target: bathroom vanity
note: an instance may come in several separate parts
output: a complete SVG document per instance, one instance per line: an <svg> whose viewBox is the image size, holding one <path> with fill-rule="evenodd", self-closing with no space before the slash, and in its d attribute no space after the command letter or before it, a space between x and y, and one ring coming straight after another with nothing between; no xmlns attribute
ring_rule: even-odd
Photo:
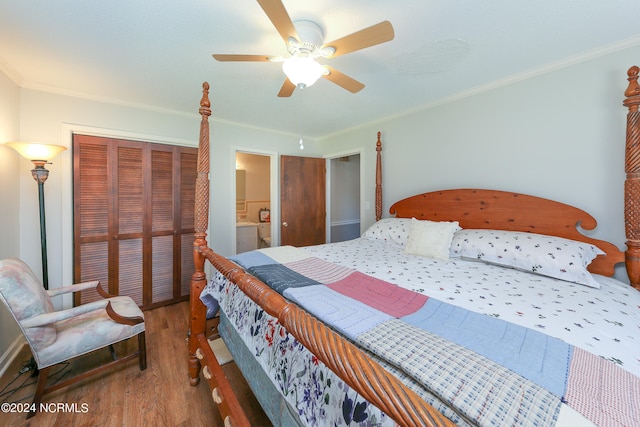
<svg viewBox="0 0 640 427"><path fill-rule="evenodd" d="M236 253L240 253L249 251L254 250L258 248L258 224L249 222L237 222L236 225Z"/></svg>

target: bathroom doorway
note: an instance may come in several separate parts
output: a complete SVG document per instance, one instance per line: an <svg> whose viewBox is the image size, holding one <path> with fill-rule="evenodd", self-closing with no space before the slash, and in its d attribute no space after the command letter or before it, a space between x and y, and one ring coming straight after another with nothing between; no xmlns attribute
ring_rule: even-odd
<svg viewBox="0 0 640 427"><path fill-rule="evenodd" d="M235 150L235 211L236 225L235 230L236 242L236 253L272 246L276 242L272 241L272 224L271 220L275 206L271 206L274 198L271 182L274 172L274 154Z"/></svg>

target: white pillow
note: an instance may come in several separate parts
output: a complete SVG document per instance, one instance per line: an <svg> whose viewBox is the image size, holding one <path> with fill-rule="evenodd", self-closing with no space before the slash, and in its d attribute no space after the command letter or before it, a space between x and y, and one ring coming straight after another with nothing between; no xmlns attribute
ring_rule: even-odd
<svg viewBox="0 0 640 427"><path fill-rule="evenodd" d="M408 254L417 255L448 261L453 236L456 231L460 229L458 222L440 222L425 220L418 220L414 218L411 219L409 236L405 247L404 252Z"/></svg>
<svg viewBox="0 0 640 427"><path fill-rule="evenodd" d="M385 218L378 221L372 225L363 233L362 238L373 240L380 240L395 244L399 246L404 247L408 239L410 226L410 218Z"/></svg>
<svg viewBox="0 0 640 427"><path fill-rule="evenodd" d="M482 229L465 229L456 233L452 242L450 256L479 260L485 262L518 269L596 288L601 286L586 268L592 260L604 252L594 245L586 243L558 237L525 232Z"/></svg>

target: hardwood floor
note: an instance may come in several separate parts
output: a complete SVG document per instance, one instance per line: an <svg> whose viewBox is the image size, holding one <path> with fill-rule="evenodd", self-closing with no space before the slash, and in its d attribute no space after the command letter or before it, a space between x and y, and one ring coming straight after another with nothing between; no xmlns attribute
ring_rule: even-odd
<svg viewBox="0 0 640 427"><path fill-rule="evenodd" d="M0 412L0 426L35 426L39 427L62 426L207 426L220 427L224 425L212 400L209 388L203 379L197 387L190 386L188 379L186 335L188 327L189 312L188 301L145 311L147 351L147 369L140 372L137 359L111 372L91 377L45 396L44 403L66 404L67 410L55 410L56 405L48 405L54 410L50 413L40 413L27 421L25 413L10 413ZM32 357L27 346L0 379L0 402L17 403L30 403L35 389L35 378L31 378L31 372L20 374L20 369ZM267 426L271 425L235 364L231 362L222 367L232 382L252 424L256 426ZM110 358L109 350L104 350L75 360L65 367L61 367L58 376L73 374ZM135 338L115 347L119 355L136 348L137 342ZM68 411L76 407L77 411Z"/></svg>

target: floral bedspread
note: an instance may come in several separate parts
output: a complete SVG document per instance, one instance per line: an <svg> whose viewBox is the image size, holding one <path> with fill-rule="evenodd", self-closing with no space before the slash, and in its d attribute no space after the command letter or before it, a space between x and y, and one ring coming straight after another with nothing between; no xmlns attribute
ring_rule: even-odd
<svg viewBox="0 0 640 427"><path fill-rule="evenodd" d="M287 255L287 266L304 275L311 259L336 262L336 268L322 268L322 273L310 274L316 282L279 290L304 305L311 301L309 309L321 319L328 300L304 294L310 289L325 282L340 283L344 271L357 272L347 281L352 285L358 276L369 287L370 275L375 275L384 286L395 283L408 292L399 292L401 301L409 295L419 309L430 298L428 316L462 312L468 323L466 329L474 325L484 328L492 327L492 323L513 325L510 331L529 328L534 332L543 331L559 339L550 341L572 356L578 365L574 370L589 370L597 365L598 372L609 375L591 353L600 354L609 360L604 367L614 367L619 377L621 366L628 370L632 388L637 386L637 376L629 374L638 369L637 339L639 299L636 292L611 279L601 278L602 289L594 290L513 270L460 260L446 262L404 255L391 245L357 239L350 242L306 248ZM220 302L221 306L289 402L295 407L305 425L394 425L389 419L352 391L279 326L276 319L271 318L218 274L208 289ZM426 383L432 389L442 388L437 393L440 398L460 399L460 390L450 389L452 382L445 377L456 371L468 376L467 382L479 372L501 377L506 386L501 389L508 394L523 390L520 375L526 361L507 370L484 357L492 348L455 345L459 337L446 335L447 327L437 332L423 327L422 313L409 321L407 315L417 312L391 312L385 313L374 327L354 330L351 323L335 325L339 330L380 357L382 364L412 385L422 396L458 424L474 423L490 425L510 414L488 414L486 407L474 408L473 402L465 409L466 419L449 409L420 387ZM625 425L623 420L602 422L603 413L578 415L559 400L547 410L531 410L527 419L517 421L521 425L573 425L589 418L601 425ZM527 386L534 400L548 401L558 385L554 379L559 371L551 371L547 378L537 379L545 387ZM268 252L245 255L241 260L251 272L265 279L271 274L272 264L255 262ZM440 370L424 371L404 362L413 358L428 360L434 365L444 365ZM298 278L280 277L272 281L275 290L283 283L303 283ZM420 342L438 342L439 352L428 353ZM581 405L588 407L593 403L581 395ZM472 379L482 387L489 387L490 382ZM409 341L397 338L408 334L414 338ZM344 306L345 312L353 313L352 306ZM421 376L434 376L425 383ZM361 299L360 289L352 295ZM334 289L349 293L348 288ZM367 314L368 321L376 317ZM630 405L637 408L638 401Z"/></svg>
<svg viewBox="0 0 640 427"><path fill-rule="evenodd" d="M206 289L220 297L220 306L234 326L241 337L268 374L273 382L293 409L295 407L303 425L314 426L393 426L397 425L391 419L360 396L341 380L287 332L279 323L277 319L269 315L221 275L217 272Z"/></svg>

